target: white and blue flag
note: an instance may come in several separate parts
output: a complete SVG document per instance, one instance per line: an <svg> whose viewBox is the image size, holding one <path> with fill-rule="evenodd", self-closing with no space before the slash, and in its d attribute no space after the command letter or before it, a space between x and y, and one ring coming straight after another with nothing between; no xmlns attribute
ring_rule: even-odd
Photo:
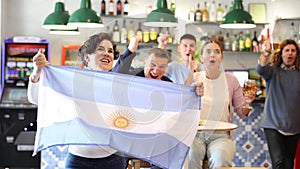
<svg viewBox="0 0 300 169"><path fill-rule="evenodd" d="M46 66L43 71L39 84L38 105L38 116L37 120L38 128L36 136L34 154L42 150L52 146L63 145L95 145L108 146L120 152L133 157L142 159L163 168L174 169L182 168L184 162L197 131L200 112L200 97L196 95L194 87L174 84L172 83L140 77L109 72L104 72L81 69L71 67L53 66Z"/></svg>

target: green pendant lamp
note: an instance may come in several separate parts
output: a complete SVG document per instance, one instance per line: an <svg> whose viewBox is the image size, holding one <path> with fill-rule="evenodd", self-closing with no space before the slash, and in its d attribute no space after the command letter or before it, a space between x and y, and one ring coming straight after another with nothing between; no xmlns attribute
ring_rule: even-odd
<svg viewBox="0 0 300 169"><path fill-rule="evenodd" d="M227 13L223 18L222 22L220 25L221 28L228 29L249 29L254 28L257 26L254 24L254 20L253 22L252 17L248 12L244 11L242 0L234 0L234 3L232 7L232 10Z"/></svg>
<svg viewBox="0 0 300 169"><path fill-rule="evenodd" d="M70 29L66 30L62 29L64 30L58 29L50 29L49 34L56 35L79 35L80 33L78 29L78 28L76 29Z"/></svg>
<svg viewBox="0 0 300 169"><path fill-rule="evenodd" d="M69 19L68 25L80 27L87 28L95 28L104 27L103 23L100 17L95 11L91 9L91 1L89 0L81 0L81 4L80 9L76 10L71 16Z"/></svg>
<svg viewBox="0 0 300 169"><path fill-rule="evenodd" d="M46 17L42 26L42 28L47 29L62 29L60 30L67 29L76 29L76 27L67 26L68 21L70 16L68 12L66 10L65 12L64 3L62 2L56 2L55 7L55 11Z"/></svg>
<svg viewBox="0 0 300 169"><path fill-rule="evenodd" d="M157 9L152 11L147 17L144 23L145 26L158 27L176 27L178 22L177 19L172 11L168 9L166 0L158 0L157 3Z"/></svg>

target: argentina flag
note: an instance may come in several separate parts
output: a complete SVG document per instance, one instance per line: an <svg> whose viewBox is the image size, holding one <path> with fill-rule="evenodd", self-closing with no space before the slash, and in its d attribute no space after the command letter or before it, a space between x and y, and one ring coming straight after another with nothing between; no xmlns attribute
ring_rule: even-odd
<svg viewBox="0 0 300 169"><path fill-rule="evenodd" d="M184 162L197 131L198 124L200 113L200 97L196 95L194 87L174 84L173 83L111 72L104 72L70 67L56 66L46 66L43 70L39 83L30 85L38 85L38 112L37 123L38 127L35 141L34 154L51 146L66 145L81 145L108 146L120 152L132 157L139 158L163 168L174 169L182 168Z"/></svg>

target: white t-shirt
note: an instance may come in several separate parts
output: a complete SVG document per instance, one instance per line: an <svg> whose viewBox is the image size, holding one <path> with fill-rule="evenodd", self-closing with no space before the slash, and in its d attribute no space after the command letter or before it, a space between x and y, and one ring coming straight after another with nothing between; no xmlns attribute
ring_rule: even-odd
<svg viewBox="0 0 300 169"><path fill-rule="evenodd" d="M207 120L221 121L228 122L229 120L229 108L230 104L229 99L229 92L225 73L221 72L220 76L216 79L212 80L207 78L206 75L206 71L203 71L195 73L195 81L198 81L203 82L204 88L204 94L201 99L201 108L200 119Z"/></svg>

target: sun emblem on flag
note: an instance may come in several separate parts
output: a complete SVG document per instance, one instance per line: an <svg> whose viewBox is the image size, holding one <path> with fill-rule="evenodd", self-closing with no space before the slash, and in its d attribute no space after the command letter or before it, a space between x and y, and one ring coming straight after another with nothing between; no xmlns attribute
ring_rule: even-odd
<svg viewBox="0 0 300 169"><path fill-rule="evenodd" d="M114 112L108 116L108 120L110 124L116 128L125 130L129 129L133 127L135 123L134 118L134 114L129 112L130 111L122 110L124 111L121 110Z"/></svg>

